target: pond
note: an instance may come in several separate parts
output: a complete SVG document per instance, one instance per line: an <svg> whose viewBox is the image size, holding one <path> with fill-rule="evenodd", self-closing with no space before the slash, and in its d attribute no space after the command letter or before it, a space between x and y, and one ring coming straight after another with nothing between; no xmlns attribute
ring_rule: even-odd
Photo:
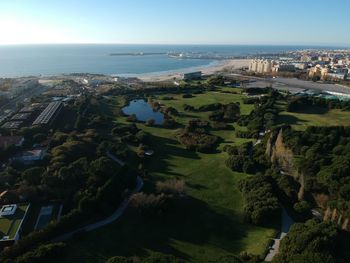
<svg viewBox="0 0 350 263"><path fill-rule="evenodd" d="M130 115L135 114L137 118L137 120L142 121L146 121L152 119L154 120L156 124L162 124L164 119L164 115L161 112L155 111L152 108L146 101L142 99L137 99L139 100L134 100L130 101L128 106L122 108L123 113L127 115Z"/></svg>

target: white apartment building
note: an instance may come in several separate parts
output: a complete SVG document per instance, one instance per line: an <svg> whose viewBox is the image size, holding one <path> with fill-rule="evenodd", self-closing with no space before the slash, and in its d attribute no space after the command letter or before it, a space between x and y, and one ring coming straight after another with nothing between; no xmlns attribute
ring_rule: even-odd
<svg viewBox="0 0 350 263"><path fill-rule="evenodd" d="M273 62L274 61L268 60L253 59L249 64L249 71L253 72L262 73L268 73L272 72Z"/></svg>

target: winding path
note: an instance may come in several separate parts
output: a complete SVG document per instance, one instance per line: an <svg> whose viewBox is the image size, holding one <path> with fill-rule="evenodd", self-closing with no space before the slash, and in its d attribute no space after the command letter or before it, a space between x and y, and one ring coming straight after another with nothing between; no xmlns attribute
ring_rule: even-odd
<svg viewBox="0 0 350 263"><path fill-rule="evenodd" d="M274 244L273 244L265 258L265 261L270 262L271 262L274 257L278 252L281 240L286 236L290 228L294 223L293 219L289 216L284 208L282 208L282 219L281 232L278 238L274 239Z"/></svg>
<svg viewBox="0 0 350 263"><path fill-rule="evenodd" d="M143 186L143 181L141 177L137 177L137 184L135 188L129 196L124 200L116 211L110 216L104 219L86 226L77 229L68 233L59 236L53 239L52 241L57 242L63 241L68 239L72 237L75 234L81 232L86 232L91 231L104 226L113 222L120 218L123 214L128 206L133 195L141 190Z"/></svg>

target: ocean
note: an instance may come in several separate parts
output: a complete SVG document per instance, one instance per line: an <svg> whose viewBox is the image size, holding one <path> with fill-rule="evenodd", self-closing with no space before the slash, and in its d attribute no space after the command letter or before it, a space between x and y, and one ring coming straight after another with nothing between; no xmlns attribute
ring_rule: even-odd
<svg viewBox="0 0 350 263"><path fill-rule="evenodd" d="M129 76L140 74L148 74L164 72L174 72L182 70L210 66L220 63L217 59L181 59L169 57L166 52L183 52L206 53L215 54L223 56L242 56L260 53L266 53L290 51L301 49L312 48L304 46L266 46L222 45L157 45L93 44L77 45L68 44L66 45L26 45L0 46L0 77L45 76L74 73L88 73L112 75ZM144 55L131 55L140 52L144 52ZM110 54L119 54L113 56Z"/></svg>

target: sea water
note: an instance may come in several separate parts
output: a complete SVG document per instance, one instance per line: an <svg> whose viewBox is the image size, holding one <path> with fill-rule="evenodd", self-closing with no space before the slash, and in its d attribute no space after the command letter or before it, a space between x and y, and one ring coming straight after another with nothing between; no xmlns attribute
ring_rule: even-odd
<svg viewBox="0 0 350 263"><path fill-rule="evenodd" d="M232 45L130 45L120 44L116 45L104 44L78 44L74 45L70 44L64 45L18 45L0 46L0 77L40 76L41 75L45 76L74 73L88 73L112 75L127 75L164 72L171 71L175 72L180 70L210 66L220 62L214 59L180 59L169 57L167 52L180 52L207 53L225 56L241 56L262 53L281 52L307 48L311 47L293 46L254 46ZM112 53L125 54L125 55L110 56ZM142 52L146 55L133 55L133 53L140 53Z"/></svg>

